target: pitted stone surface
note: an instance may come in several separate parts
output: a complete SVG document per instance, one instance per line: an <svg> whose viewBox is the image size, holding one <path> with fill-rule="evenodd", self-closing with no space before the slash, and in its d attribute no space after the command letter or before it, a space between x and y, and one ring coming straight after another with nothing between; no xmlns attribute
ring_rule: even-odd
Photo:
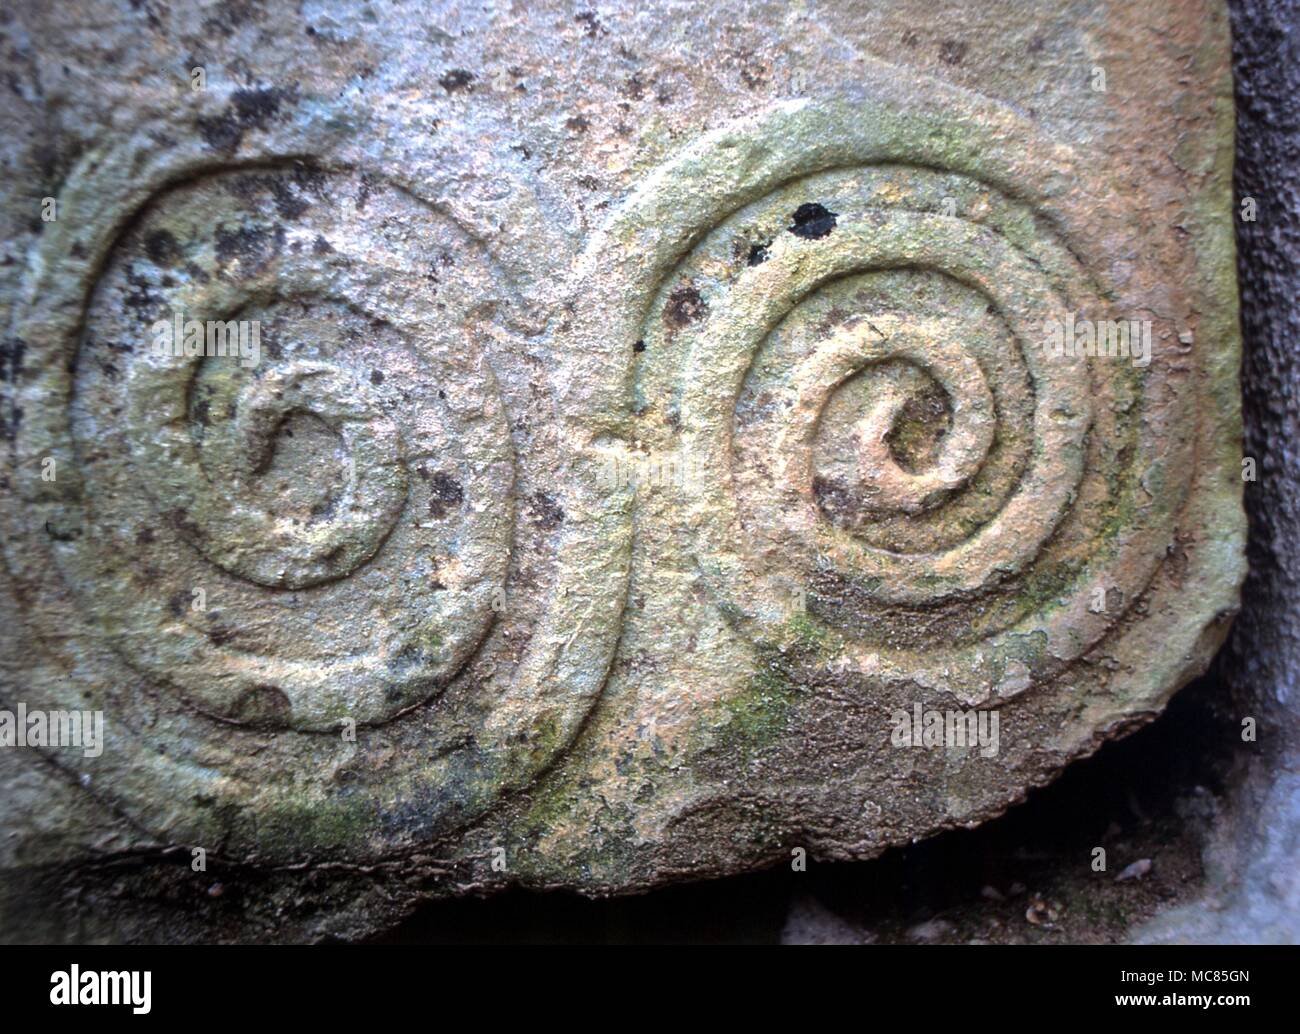
<svg viewBox="0 0 1300 1034"><path fill-rule="evenodd" d="M13 405L7 565L16 594L34 599L55 571L68 590L65 612L30 627L31 641L74 650L80 637L114 652L94 670L25 690L29 710L99 709L111 714L102 766L82 770L147 830L186 842L223 842L281 861L324 851L368 855L467 821L547 765L568 743L604 679L625 588L629 512L620 492L601 492L561 440L549 460L567 477L549 494L558 530L526 542L516 562L551 566L552 596L542 600L505 592L516 541L516 458L508 411L482 341L522 341L512 281L469 235L418 193L428 184L392 185L347 154L346 112L312 113L231 157L214 158L203 134L177 144L159 122L93 151L73 168L60 196L63 213L41 237L17 301L10 339L22 348ZM189 321L258 322L259 354L156 354L157 327ZM214 100L202 94L175 115L203 125ZM530 634L521 651L510 650L511 618L522 611ZM496 649L479 649L497 623Z"/></svg>
<svg viewBox="0 0 1300 1034"><path fill-rule="evenodd" d="M383 887L383 905L343 888L277 936L355 933L391 921L421 896L520 884L610 893L770 864L799 846L816 858L853 858L999 813L1080 754L1152 717L1223 641L1243 574L1236 301L1232 267L1231 98L1224 12L1200 0L1172 7L1095 2L1071 27L1010 3L933 13L944 38L916 32L916 5L710 5L681 23L666 5L632 13L446 6L376 13L171 4L147 30L168 58L163 72L114 3L94 2L126 68L98 95L84 85L101 43L22 11L27 105L15 114L5 267L3 644L0 707L104 710L105 751L25 751L4 820L14 829L0 868L85 875L130 856L145 870L201 846L234 873L364 872ZM996 712L997 749L900 747L897 716L919 709ZM1150 360L1052 353L1046 327L1067 319L1145 323ZM259 356L157 354L154 328L187 320L258 323ZM265 888L236 919L211 902L164 936L150 918L115 918L109 928L183 939L222 922L243 933L282 891ZM51 838L49 809L75 823L88 807L108 828ZM1137 76L1122 48L1137 30L1163 41ZM1016 60L987 48L981 21L992 18ZM56 54L78 73L50 78Z"/></svg>

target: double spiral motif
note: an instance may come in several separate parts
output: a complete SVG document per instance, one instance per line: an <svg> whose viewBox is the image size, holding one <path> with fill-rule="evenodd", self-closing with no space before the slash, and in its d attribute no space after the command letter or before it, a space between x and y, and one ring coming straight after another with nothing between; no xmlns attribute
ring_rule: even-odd
<svg viewBox="0 0 1300 1034"><path fill-rule="evenodd" d="M887 76L859 100L786 104L705 137L634 190L578 260L544 380L514 374L547 402L554 435L530 437L496 366L522 359L513 293L485 247L415 182L397 182L350 150L339 120L310 120L243 142L239 155L216 156L155 129L85 158L61 198L69 218L43 235L10 336L25 349L8 421L14 438L6 472L23 505L6 509L5 563L20 592L42 599L56 577L72 594L40 616L62 628L40 642L71 673L117 660L118 685L77 673L32 704L110 707L117 716L100 771L127 812L174 839L222 838L287 858L324 850L369 854L460 828L548 768L570 745L601 692L618 638L630 564L631 495L599 479L602 458L631 444L679 457L687 474L666 510L700 581L739 634L783 649L812 623L828 633L842 670L943 688L972 703L1049 686L1123 614L1087 606L1098 588L1136 600L1160 563L1192 469L1177 373L1047 354L1043 327L1072 313L1104 318L1124 300L1093 268L1081 215L1099 189L1071 155L991 105L958 121L942 103L912 103ZM258 356L150 350L151 328L189 322L258 326ZM359 730L352 755L336 743L341 723ZM524 497L544 516L524 526L515 504Z"/></svg>

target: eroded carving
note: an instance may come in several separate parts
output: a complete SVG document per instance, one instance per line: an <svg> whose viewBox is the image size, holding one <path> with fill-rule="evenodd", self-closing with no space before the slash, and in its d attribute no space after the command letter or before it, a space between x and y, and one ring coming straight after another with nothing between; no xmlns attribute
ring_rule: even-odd
<svg viewBox="0 0 1300 1034"><path fill-rule="evenodd" d="M1158 564L1189 481L1188 411L1165 404L1187 373L1164 354L1148 370L1122 360L1051 354L1042 347L1046 325L1073 312L1099 319L1132 303L1098 278L1108 262L1079 216L1101 186L1072 155L996 109L955 113L893 98L898 86L884 80L870 102L794 103L708 138L650 179L610 227L594 274L623 304L617 329L629 352L638 341L634 406L644 414L637 433L653 449L680 451L703 464L679 499L680 527L719 606L757 642L788 644L812 622L834 634L841 665L884 680L919 679L973 703L1047 682L1103 637L1143 591ZM657 247L629 270L609 253L625 249L652 223ZM1089 608L1096 586L1118 591L1121 607ZM822 212L813 233L799 213Z"/></svg>
<svg viewBox="0 0 1300 1034"><path fill-rule="evenodd" d="M483 343L512 335L511 285L477 241L411 183L398 184L349 155L344 116L305 118L242 141L238 153L214 155L200 138L177 145L171 127L149 127L82 159L60 198L68 217L42 237L11 332L24 353L10 415L15 433L8 474L24 505L6 509L5 562L18 590L52 600L32 616L34 641L73 671L89 649L94 669L28 694L41 705L102 707L111 714L107 762L95 770L96 785L155 835L291 857L326 852L373 854L466 822L548 766L566 748L604 681L622 604L629 527L625 497L595 492L582 455L559 454L565 477L546 498L556 517L517 554L514 486L519 466L503 397ZM231 352L173 341L189 323L253 324L257 346ZM518 561L548 592L512 594L507 576ZM73 590L68 597L44 589L54 577Z"/></svg>

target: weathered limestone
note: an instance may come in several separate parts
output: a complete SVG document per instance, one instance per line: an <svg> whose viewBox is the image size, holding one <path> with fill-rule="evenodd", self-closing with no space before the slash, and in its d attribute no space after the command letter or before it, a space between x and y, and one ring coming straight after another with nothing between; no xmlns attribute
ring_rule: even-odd
<svg viewBox="0 0 1300 1034"><path fill-rule="evenodd" d="M872 8L709 5L683 24L675 9L626 13L429 5L426 16L333 5L296 12L173 4L142 29L112 3L87 3L88 22L115 24L98 39L26 11L29 99L6 157L24 172L7 191L1 708L103 711L104 749L1 750L7 930L32 921L24 901L75 880L96 903L153 879L194 907L99 907L89 936L351 936L391 921L421 895L522 884L614 893L810 856L844 860L998 814L1075 758L1152 717L1223 641L1244 572L1228 39L1218 4L1095 4L1074 24L1007 2L936 14L902 2ZM87 88L104 41L119 49L111 83ZM246 881L237 912L209 890Z"/></svg>

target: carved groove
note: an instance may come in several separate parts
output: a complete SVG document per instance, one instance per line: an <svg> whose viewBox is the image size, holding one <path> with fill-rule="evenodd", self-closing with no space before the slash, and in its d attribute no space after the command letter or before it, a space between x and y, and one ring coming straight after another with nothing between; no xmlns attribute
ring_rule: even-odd
<svg viewBox="0 0 1300 1034"><path fill-rule="evenodd" d="M678 500L680 532L720 609L752 640L781 646L806 633L806 620L827 630L844 666L880 678L939 685L972 702L1049 681L1112 628L1123 612L1093 613L1086 604L1097 584L1119 589L1124 608L1138 598L1158 565L1190 473L1173 458L1187 439L1151 426L1188 418L1159 402L1179 375L1158 365L1145 372L1107 360L1050 356L1041 348L1046 322L1072 313L1104 319L1121 303L1096 285L1073 213L1096 186L1070 155L990 106L959 118L886 96L862 109L849 102L787 106L709 137L651 178L607 229L600 261L611 296L629 298L637 275L652 288L643 310L625 305L627 343L640 342L632 399L643 448L686 456L698 468ZM630 277L609 254L654 221L659 245ZM922 462L908 471L890 443L910 435ZM811 233L799 214L822 212Z"/></svg>
<svg viewBox="0 0 1300 1034"><path fill-rule="evenodd" d="M554 506L565 526L527 545L532 577L549 581L547 593L510 595L516 458L505 405L483 347L483 325L515 304L509 284L476 241L409 187L349 164L350 118L331 114L243 143L240 156L211 156L198 138L176 145L174 127L147 129L86 156L69 177L59 204L79 215L43 235L10 334L27 348L10 414L22 413L5 470L25 504L7 509L4 562L17 590L36 598L55 575L72 593L32 615L34 641L66 670L77 670L63 643L106 643L131 667L109 681L77 677L31 692L31 706L76 707L96 698L114 714L97 780L142 826L194 842L241 844L267 858L331 851L363 855L463 825L536 776L566 750L601 688L612 653L626 584L630 525L625 497L596 493L588 456L561 448ZM261 360L152 352L151 328L176 314L202 322L258 322ZM58 461L57 481L39 477L45 457ZM514 629L509 643L490 633L504 620Z"/></svg>

